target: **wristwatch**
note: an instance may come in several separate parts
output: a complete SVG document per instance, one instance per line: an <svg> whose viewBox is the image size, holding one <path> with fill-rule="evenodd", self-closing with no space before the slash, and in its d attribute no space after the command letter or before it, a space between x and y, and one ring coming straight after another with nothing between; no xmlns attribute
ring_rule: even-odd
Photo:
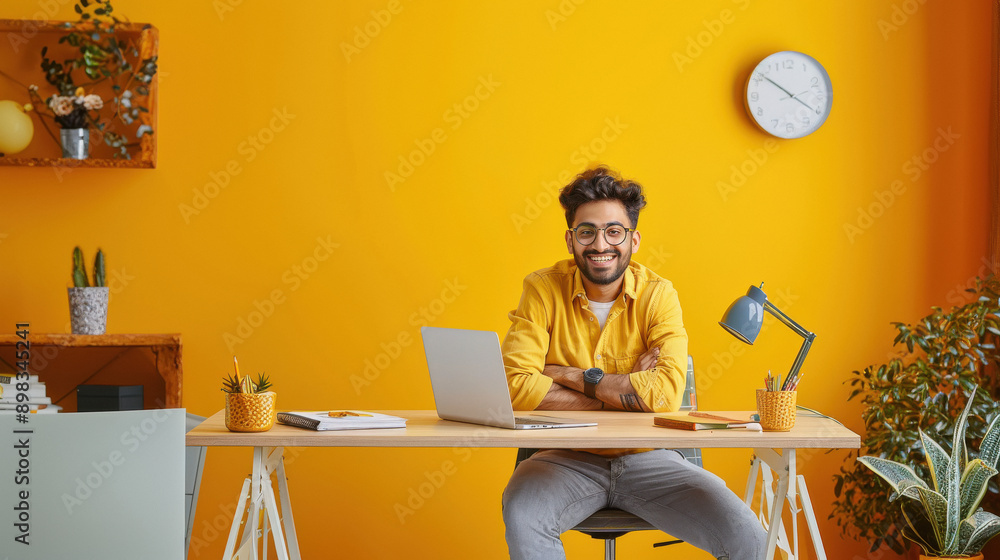
<svg viewBox="0 0 1000 560"><path fill-rule="evenodd" d="M596 388L599 382L600 382L606 373L600 368L593 367L583 371L584 387L584 394L591 398L596 398Z"/></svg>

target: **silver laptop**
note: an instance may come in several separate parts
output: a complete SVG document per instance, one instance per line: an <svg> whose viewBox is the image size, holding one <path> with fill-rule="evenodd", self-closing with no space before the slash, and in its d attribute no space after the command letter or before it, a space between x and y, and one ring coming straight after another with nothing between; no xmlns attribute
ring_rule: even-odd
<svg viewBox="0 0 1000 560"><path fill-rule="evenodd" d="M528 416L514 416L498 337L495 332L428 327L420 328L437 411L441 419L512 429L532 429L595 426L597 422L587 422L535 414Z"/></svg>

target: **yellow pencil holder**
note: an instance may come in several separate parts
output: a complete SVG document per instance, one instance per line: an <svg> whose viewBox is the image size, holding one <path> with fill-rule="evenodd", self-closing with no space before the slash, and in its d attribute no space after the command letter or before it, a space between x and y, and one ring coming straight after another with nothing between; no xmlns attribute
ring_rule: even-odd
<svg viewBox="0 0 1000 560"><path fill-rule="evenodd" d="M262 393L230 393L226 395L225 418L225 425L230 431L241 432L262 432L270 430L274 426L276 419L276 394L272 391Z"/></svg>
<svg viewBox="0 0 1000 560"><path fill-rule="evenodd" d="M762 431L773 431L778 432L789 431L794 427L796 416L796 391L768 391L764 389L757 389L756 397L757 407Z"/></svg>

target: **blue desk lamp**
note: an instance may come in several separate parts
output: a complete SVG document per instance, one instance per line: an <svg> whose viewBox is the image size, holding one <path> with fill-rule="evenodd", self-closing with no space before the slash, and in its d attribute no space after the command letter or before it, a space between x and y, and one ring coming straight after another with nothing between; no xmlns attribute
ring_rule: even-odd
<svg viewBox="0 0 1000 560"><path fill-rule="evenodd" d="M806 330L770 303L762 290L763 282L760 287L751 286L745 296L741 296L730 305L719 324L730 333L743 342L752 345L761 330L765 311L769 312L776 317L783 323L805 339L782 387L793 387L798 382L801 367L816 335Z"/></svg>

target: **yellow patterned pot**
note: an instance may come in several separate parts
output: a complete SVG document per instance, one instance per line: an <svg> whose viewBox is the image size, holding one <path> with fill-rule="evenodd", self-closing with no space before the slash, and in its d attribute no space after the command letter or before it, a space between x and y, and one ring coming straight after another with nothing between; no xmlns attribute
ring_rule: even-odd
<svg viewBox="0 0 1000 560"><path fill-rule="evenodd" d="M262 393L230 393L226 395L225 424L230 431L241 432L262 432L270 430L276 421L276 393L272 392Z"/></svg>
<svg viewBox="0 0 1000 560"><path fill-rule="evenodd" d="M929 557L922 554L919 555L920 560L983 560L984 556L981 553L974 556L968 557Z"/></svg>
<svg viewBox="0 0 1000 560"><path fill-rule="evenodd" d="M764 432L788 432L794 427L796 416L796 391L767 391L763 389L757 389L756 399L758 412L760 416L760 424Z"/></svg>

